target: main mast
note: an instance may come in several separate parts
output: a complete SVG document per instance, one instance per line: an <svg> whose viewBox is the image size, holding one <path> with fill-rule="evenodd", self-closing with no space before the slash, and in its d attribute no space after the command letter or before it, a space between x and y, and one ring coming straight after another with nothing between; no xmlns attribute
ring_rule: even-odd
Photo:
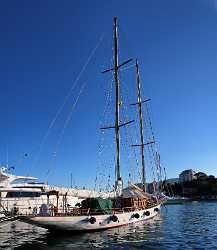
<svg viewBox="0 0 217 250"><path fill-rule="evenodd" d="M115 129L116 152L117 157L116 155L115 176L116 180L115 181L115 190L118 197L122 194L123 184L120 168L120 128L134 122L134 120L129 121L122 123L120 121L120 103L121 105L120 96L120 83L118 75L119 69L121 67L127 64L133 60L129 59L119 64L118 57L118 40L117 21L117 17L115 17L114 20L114 67L103 71L102 73L106 73L112 71L114 71L115 86L115 92L116 96L115 103L115 125L113 126L109 126L101 128L102 129Z"/></svg>
<svg viewBox="0 0 217 250"><path fill-rule="evenodd" d="M143 123L142 105L141 91L141 87L140 78L138 62L136 59L136 67L137 81L137 85L138 103L139 118L140 122L140 138L141 154L142 172L142 183L144 192L146 192L146 176L145 165L144 148L145 144L144 143L144 137L143 130L144 132Z"/></svg>
<svg viewBox="0 0 217 250"><path fill-rule="evenodd" d="M114 74L116 89L116 101L115 120L115 126L116 146L117 155L116 162L116 181L115 186L116 190L120 195L121 193L122 187L123 185L120 170L120 84L118 76L118 40L117 21L117 17L115 17L114 20Z"/></svg>

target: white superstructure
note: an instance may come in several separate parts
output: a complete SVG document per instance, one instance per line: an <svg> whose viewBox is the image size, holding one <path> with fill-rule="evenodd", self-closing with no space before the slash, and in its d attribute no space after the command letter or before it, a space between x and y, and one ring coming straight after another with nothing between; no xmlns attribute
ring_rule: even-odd
<svg viewBox="0 0 217 250"><path fill-rule="evenodd" d="M84 198L91 197L107 197L112 196L112 193L100 193L95 191L74 189L47 185L41 182L38 182L38 178L27 176L18 176L14 175L9 172L8 168L4 167L0 167L0 212L3 211L13 212L21 214L31 214L35 212L39 211L41 204L47 204L50 206L54 206L59 209L63 210L70 207L75 207L75 205L81 202Z"/></svg>

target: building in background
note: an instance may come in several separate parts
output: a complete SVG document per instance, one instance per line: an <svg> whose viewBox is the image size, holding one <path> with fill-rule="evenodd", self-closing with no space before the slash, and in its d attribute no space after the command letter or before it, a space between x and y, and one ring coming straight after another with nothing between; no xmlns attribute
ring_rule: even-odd
<svg viewBox="0 0 217 250"><path fill-rule="evenodd" d="M197 172L195 175L196 179L201 180L206 180L208 177L205 173L201 172ZM215 177L214 176L214 178L215 178Z"/></svg>
<svg viewBox="0 0 217 250"><path fill-rule="evenodd" d="M179 178L171 178L164 181L166 182L164 183L168 184L172 184L179 183Z"/></svg>
<svg viewBox="0 0 217 250"><path fill-rule="evenodd" d="M182 172L181 173L179 176L179 182L183 183L184 182L189 182L197 178L196 176L196 172L194 170L190 169L186 170L185 170Z"/></svg>

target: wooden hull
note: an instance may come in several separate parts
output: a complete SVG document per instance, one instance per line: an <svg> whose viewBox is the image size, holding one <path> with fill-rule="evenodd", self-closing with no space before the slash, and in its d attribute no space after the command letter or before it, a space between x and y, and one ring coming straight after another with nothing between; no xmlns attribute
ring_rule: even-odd
<svg viewBox="0 0 217 250"><path fill-rule="evenodd" d="M24 217L23 219L25 222L39 226L45 228L49 230L62 231L69 231L80 232L91 231L104 230L116 227L118 227L138 222L147 220L154 217L159 213L161 204L159 204L151 208L143 210L137 210L130 212L116 213L115 216L117 216L117 221L112 221L111 218L112 214L95 215L91 216L94 217L96 221L94 223L90 223L90 216L46 216Z"/></svg>

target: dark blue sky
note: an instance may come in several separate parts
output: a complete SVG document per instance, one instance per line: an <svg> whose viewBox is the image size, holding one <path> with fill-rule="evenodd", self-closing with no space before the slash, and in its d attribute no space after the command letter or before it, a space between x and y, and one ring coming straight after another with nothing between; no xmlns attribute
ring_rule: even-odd
<svg viewBox="0 0 217 250"><path fill-rule="evenodd" d="M112 18L118 15L120 26L120 58L124 60L131 57L138 58L141 63L144 95L152 99L151 107L154 126L160 149L162 162L166 168L169 177L176 177L183 169L190 168L217 175L217 111L217 4L216 0L191 0L99 1L26 1L19 1L2 1L0 11L0 112L1 116L0 129L0 161L5 165L7 161L7 150L9 165L15 165L17 173L35 175L44 179L49 168L48 180L53 183L68 185L70 172L72 172L76 185L91 185L97 172L103 172L102 160L99 160L99 130L101 115L105 105L104 98L106 89L109 85L109 76L100 75L100 71L108 67L111 62L112 52ZM83 74L59 117L47 136L42 148L40 146L51 122L93 49L98 43L102 34L104 38ZM87 84L74 111L57 150L55 146L66 119L83 83ZM111 161L112 156L107 155L103 161L108 157L109 167L106 173L113 171ZM130 93L135 79L129 73L129 85ZM130 167L125 165L126 159L122 166L128 171ZM28 152L28 157L22 156Z"/></svg>

